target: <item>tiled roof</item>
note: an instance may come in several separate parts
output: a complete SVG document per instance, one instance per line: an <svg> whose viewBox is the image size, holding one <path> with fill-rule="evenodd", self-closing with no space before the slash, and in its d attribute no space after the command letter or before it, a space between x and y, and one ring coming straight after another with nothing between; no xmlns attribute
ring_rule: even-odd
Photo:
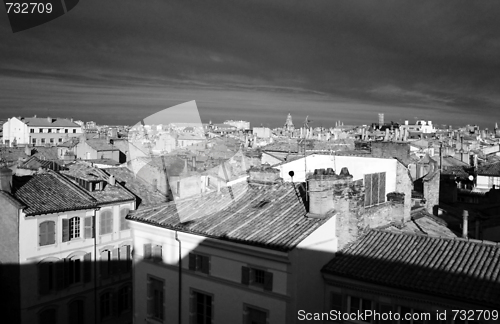
<svg viewBox="0 0 500 324"><path fill-rule="evenodd" d="M52 171L44 173L39 173L35 175L21 187L15 191L14 196L28 207L23 210L28 216L82 209L92 208L96 206L96 200L85 191L60 174Z"/></svg>
<svg viewBox="0 0 500 324"><path fill-rule="evenodd" d="M113 145L109 143L109 141L105 139L101 139L97 138L98 139L87 139L86 141L88 145L97 151L118 151L119 149Z"/></svg>
<svg viewBox="0 0 500 324"><path fill-rule="evenodd" d="M50 160L58 160L59 158L57 152L58 148L54 146L50 147L45 147L39 146L41 147L35 147L32 152L32 155L37 157L41 159Z"/></svg>
<svg viewBox="0 0 500 324"><path fill-rule="evenodd" d="M88 181L102 181L105 187L101 190L88 191L88 193L100 203L106 203L124 201L135 200L135 196L119 184L115 182L115 186L108 183L109 175L105 172L97 168L86 166L88 165L76 163L68 165L69 170L60 172L74 179L82 179Z"/></svg>
<svg viewBox="0 0 500 324"><path fill-rule="evenodd" d="M100 159L85 159L86 162L90 162L90 163L106 165L111 166L116 166L120 165L120 163L112 159L107 158L104 158Z"/></svg>
<svg viewBox="0 0 500 324"><path fill-rule="evenodd" d="M303 192L302 187L288 183L258 186L240 183L229 187L222 188L220 192L213 192L193 198L180 200L133 212L126 217L128 219L170 229L191 233L198 235L276 250L289 251L296 247L300 242L328 220L330 216L323 219L305 218L306 212L302 199L298 197L297 192ZM184 223L180 222L179 213L183 216L195 216L201 211L205 212L204 216L196 218Z"/></svg>
<svg viewBox="0 0 500 324"><path fill-rule="evenodd" d="M443 220L429 213L424 208L420 208L411 211L411 220L405 223L403 227L391 225L383 229L391 232L400 233L407 233L427 235L437 237L446 237L453 238L457 236L448 228L447 223Z"/></svg>
<svg viewBox="0 0 500 324"><path fill-rule="evenodd" d="M498 163L486 164L484 164L479 167L477 173L479 175L499 176L500 176L500 162L496 162Z"/></svg>
<svg viewBox="0 0 500 324"><path fill-rule="evenodd" d="M44 160L40 160L39 158L35 156L31 156L24 162L19 166L19 168L32 170L38 170L41 166L41 168L50 169L56 171L62 168L63 167L53 161Z"/></svg>
<svg viewBox="0 0 500 324"><path fill-rule="evenodd" d="M391 287L456 299L489 307L500 307L500 245L492 243L484 243L459 239L440 238L402 233L394 233L378 230L370 230L368 233L340 252L321 270L326 273Z"/></svg>
<svg viewBox="0 0 500 324"><path fill-rule="evenodd" d="M150 186L148 184L136 177L132 171L125 167L121 167L117 168L112 168L102 169L109 174L113 175L117 181L121 183L124 187L134 194L135 196L139 198L137 202L137 208L143 208L149 206L156 205L162 203L166 201L166 197L159 192L150 190Z"/></svg>
<svg viewBox="0 0 500 324"><path fill-rule="evenodd" d="M20 147L0 147L0 162L6 162L8 163L17 162L20 158L23 159L29 156L25 153L25 149Z"/></svg>
<svg viewBox="0 0 500 324"><path fill-rule="evenodd" d="M77 124L68 119L58 118L51 118L51 122L46 118L29 117L27 118L23 118L22 121L29 126L34 127L39 127L37 126L44 127L79 127L81 126Z"/></svg>
<svg viewBox="0 0 500 324"><path fill-rule="evenodd" d="M443 164L444 167L455 166L461 166L468 167L470 166L466 163L451 156L446 156L442 158Z"/></svg>

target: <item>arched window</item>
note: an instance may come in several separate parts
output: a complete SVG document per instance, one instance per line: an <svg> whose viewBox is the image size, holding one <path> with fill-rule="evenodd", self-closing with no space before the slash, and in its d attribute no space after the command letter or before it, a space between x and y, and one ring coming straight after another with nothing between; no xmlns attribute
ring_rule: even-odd
<svg viewBox="0 0 500 324"><path fill-rule="evenodd" d="M112 295L110 292L106 292L100 295L100 316L101 320L112 316Z"/></svg>
<svg viewBox="0 0 500 324"><path fill-rule="evenodd" d="M55 243L55 222L53 221L46 221L39 224L39 245L41 246L53 244Z"/></svg>
<svg viewBox="0 0 500 324"><path fill-rule="evenodd" d="M79 238L80 236L80 218L78 217L74 217L70 219L70 224L69 222L70 228L70 240L72 239Z"/></svg>
<svg viewBox="0 0 500 324"><path fill-rule="evenodd" d="M131 310L132 302L132 291L130 286L125 286L118 290L118 295L117 293L118 301L118 313L120 314Z"/></svg>
<svg viewBox="0 0 500 324"><path fill-rule="evenodd" d="M120 230L127 230L129 229L129 225L128 220L125 219L130 210L128 207L127 207L120 209Z"/></svg>
<svg viewBox="0 0 500 324"><path fill-rule="evenodd" d="M82 300L75 300L68 304L68 308L69 322L67 323L76 324L84 324L85 322L84 301Z"/></svg>
<svg viewBox="0 0 500 324"><path fill-rule="evenodd" d="M57 323L57 312L55 308L49 308L51 309L47 309L39 313L39 324L53 324Z"/></svg>

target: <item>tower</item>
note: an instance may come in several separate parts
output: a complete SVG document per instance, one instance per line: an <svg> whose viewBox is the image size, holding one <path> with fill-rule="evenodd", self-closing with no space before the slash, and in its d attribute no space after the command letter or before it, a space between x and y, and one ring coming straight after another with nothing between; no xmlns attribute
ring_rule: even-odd
<svg viewBox="0 0 500 324"><path fill-rule="evenodd" d="M378 114L379 122L379 126L385 125L384 124L384 113L380 113Z"/></svg>
<svg viewBox="0 0 500 324"><path fill-rule="evenodd" d="M294 130L294 126L292 121L292 117L290 113L289 113L286 120L284 127L284 131L292 131Z"/></svg>

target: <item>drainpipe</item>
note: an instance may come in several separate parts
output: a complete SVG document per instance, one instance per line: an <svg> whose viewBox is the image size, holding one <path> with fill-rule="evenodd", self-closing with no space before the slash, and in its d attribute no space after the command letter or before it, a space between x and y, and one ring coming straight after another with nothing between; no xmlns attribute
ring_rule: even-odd
<svg viewBox="0 0 500 324"><path fill-rule="evenodd" d="M181 324L182 322L181 318L182 310L182 265L181 246L181 242L178 237L178 231L175 231L175 239L178 243L179 248L178 253L178 323Z"/></svg>
<svg viewBox="0 0 500 324"><path fill-rule="evenodd" d="M97 290L97 245L96 224L97 221L96 214L97 209L94 209L93 221L92 228L93 235L94 241L93 239L94 251L94 303L94 323L96 324L98 323L97 316L98 311Z"/></svg>

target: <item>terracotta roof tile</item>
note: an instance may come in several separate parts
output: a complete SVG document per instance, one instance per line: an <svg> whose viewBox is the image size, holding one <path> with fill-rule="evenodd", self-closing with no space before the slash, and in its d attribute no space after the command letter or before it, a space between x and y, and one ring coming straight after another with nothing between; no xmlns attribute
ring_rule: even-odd
<svg viewBox="0 0 500 324"><path fill-rule="evenodd" d="M481 165L478 169L477 174L480 175L500 176L500 162L498 162L494 163Z"/></svg>
<svg viewBox="0 0 500 324"><path fill-rule="evenodd" d="M270 185L249 185L245 183L223 188L218 192L209 193L198 197L172 202L129 213L128 219L170 229L174 229L194 234L282 251L289 251L296 247L300 242L328 220L330 216L324 219L305 218L306 211L302 201L297 195L292 183L285 183ZM196 216L200 209L204 211L206 215L181 224L178 214ZM297 192L302 192L302 185L297 185ZM269 203L260 204L264 201Z"/></svg>
<svg viewBox="0 0 500 324"><path fill-rule="evenodd" d="M14 196L20 201L27 206L24 211L28 216L73 210L93 208L97 205L97 201L84 190L80 188L65 177L53 171L49 171L45 173L39 173L34 176L17 190L15 191Z"/></svg>
<svg viewBox="0 0 500 324"><path fill-rule="evenodd" d="M337 254L322 270L325 273L403 289L457 299L467 302L496 308L500 306L500 244L460 239L440 238L402 233L397 233L381 230L370 230L367 234Z"/></svg>

